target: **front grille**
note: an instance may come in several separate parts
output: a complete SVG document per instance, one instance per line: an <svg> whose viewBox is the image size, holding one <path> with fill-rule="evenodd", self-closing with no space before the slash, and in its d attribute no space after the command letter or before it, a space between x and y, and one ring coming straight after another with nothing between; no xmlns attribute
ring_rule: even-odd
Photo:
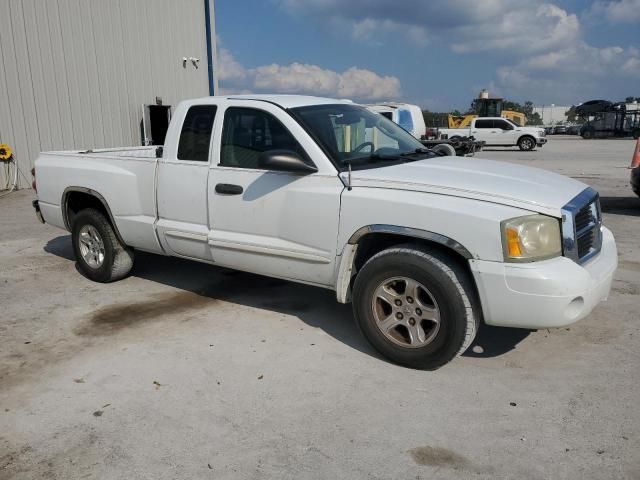
<svg viewBox="0 0 640 480"><path fill-rule="evenodd" d="M595 224L596 218L594 210L594 203L590 203L584 207L576 214L575 219L575 228L577 233L578 233L586 229Z"/></svg>
<svg viewBox="0 0 640 480"><path fill-rule="evenodd" d="M588 255L593 246L594 240L594 233L591 229L584 234L580 237L577 238L577 244L578 258L581 259Z"/></svg>
<svg viewBox="0 0 640 480"><path fill-rule="evenodd" d="M592 188L587 188L572 200L562 209L563 215L563 241L564 255L579 263L583 263L598 253L601 247L601 214L598 194Z"/></svg>

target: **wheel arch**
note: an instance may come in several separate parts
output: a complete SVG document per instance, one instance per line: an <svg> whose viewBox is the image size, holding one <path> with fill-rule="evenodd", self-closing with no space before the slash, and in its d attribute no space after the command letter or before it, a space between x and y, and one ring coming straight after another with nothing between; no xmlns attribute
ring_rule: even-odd
<svg viewBox="0 0 640 480"><path fill-rule="evenodd" d="M537 144L537 140L534 135L533 135L529 133L525 133L521 135L520 136L517 141L518 145L522 139L525 138L530 138L535 142L533 143Z"/></svg>
<svg viewBox="0 0 640 480"><path fill-rule="evenodd" d="M475 285L468 261L474 258L470 251L459 242L449 237L437 233L415 228L383 224L375 224L362 227L352 234L343 251L338 269L336 288L337 300L341 303L349 303L352 284L359 270L367 260L379 252L392 246L407 243L415 243L446 253L459 262L469 273L471 280Z"/></svg>
<svg viewBox="0 0 640 480"><path fill-rule="evenodd" d="M73 220L79 211L86 208L95 208L104 213L111 225L117 238L124 245L126 245L119 231L112 213L106 200L99 192L85 187L72 186L66 188L63 193L61 202L63 219L66 229L71 232L73 225Z"/></svg>

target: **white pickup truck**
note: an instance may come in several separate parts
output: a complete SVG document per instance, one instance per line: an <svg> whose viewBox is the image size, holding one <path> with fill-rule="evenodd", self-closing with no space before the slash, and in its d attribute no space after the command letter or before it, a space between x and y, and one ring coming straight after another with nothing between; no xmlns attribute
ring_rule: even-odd
<svg viewBox="0 0 640 480"><path fill-rule="evenodd" d="M533 150L536 146L542 147L547 141L545 132L543 128L535 127L522 127L505 118L499 117L477 117L472 120L470 127L457 129L443 128L438 130L440 136L445 138L452 139L459 137L467 137L472 136L479 141L484 141L486 146L517 146L524 151Z"/></svg>
<svg viewBox="0 0 640 480"><path fill-rule="evenodd" d="M564 326L585 317L608 294L617 262L616 244L610 231L602 226L598 194L583 183L546 171L487 160L436 156L390 120L350 102L315 97L258 95L204 98L182 102L174 113L163 148L148 147L42 153L35 163L36 211L43 221L70 231L79 269L90 279L105 283L125 277L131 270L136 250L186 258L335 290L338 302L352 302L357 324L373 346L393 361L416 368L434 369L448 362L469 347L482 320L491 325L537 329Z"/></svg>

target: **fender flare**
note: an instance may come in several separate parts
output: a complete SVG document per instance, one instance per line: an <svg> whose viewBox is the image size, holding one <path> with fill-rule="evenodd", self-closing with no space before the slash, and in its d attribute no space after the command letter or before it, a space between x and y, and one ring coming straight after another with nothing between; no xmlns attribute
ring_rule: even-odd
<svg viewBox="0 0 640 480"><path fill-rule="evenodd" d="M374 224L360 227L356 232L352 234L343 250L338 267L336 282L336 298L339 303L348 303L350 299L350 295L351 279L353 275L354 263L358 248L358 243L366 236L370 234L383 233L427 240L453 250L467 260L474 259L473 255L461 244L455 240L443 235L434 232L408 227L384 224Z"/></svg>
<svg viewBox="0 0 640 480"><path fill-rule="evenodd" d="M353 245L358 243L366 235L374 233L385 233L398 235L427 240L440 244L455 251L466 259L472 259L473 255L461 244L455 240L443 235L425 230L408 227L384 224L375 224L365 226L360 228L349 238L348 243Z"/></svg>
<svg viewBox="0 0 640 480"><path fill-rule="evenodd" d="M538 142L538 139L533 135L529 133L525 133L521 135L517 138L516 144L519 144L520 140L526 137L532 138L534 142L537 146Z"/></svg>
<svg viewBox="0 0 640 480"><path fill-rule="evenodd" d="M65 189L62 195L61 205L64 224L68 231L71 232L72 228L68 216L68 198L70 193L79 192L90 195L97 199L104 207L110 222L119 241L124 245L126 245L119 231L112 213L106 200L101 194L94 190L85 187L71 186Z"/></svg>

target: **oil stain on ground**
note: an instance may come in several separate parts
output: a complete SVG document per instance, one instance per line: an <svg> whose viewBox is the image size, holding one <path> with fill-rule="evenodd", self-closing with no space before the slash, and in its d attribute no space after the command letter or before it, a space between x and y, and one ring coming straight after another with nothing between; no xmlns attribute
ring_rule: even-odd
<svg viewBox="0 0 640 480"><path fill-rule="evenodd" d="M103 336L115 334L126 328L153 321L169 314L174 315L188 312L215 304L216 300L189 292L177 292L166 294L156 294L147 300L129 303L111 305L100 309L93 313L89 320L75 329L75 333L80 336Z"/></svg>
<svg viewBox="0 0 640 480"><path fill-rule="evenodd" d="M409 452L413 459L418 465L449 468L456 470L469 469L471 464L468 459L448 449L436 447L425 446L423 447L418 447L411 450Z"/></svg>

